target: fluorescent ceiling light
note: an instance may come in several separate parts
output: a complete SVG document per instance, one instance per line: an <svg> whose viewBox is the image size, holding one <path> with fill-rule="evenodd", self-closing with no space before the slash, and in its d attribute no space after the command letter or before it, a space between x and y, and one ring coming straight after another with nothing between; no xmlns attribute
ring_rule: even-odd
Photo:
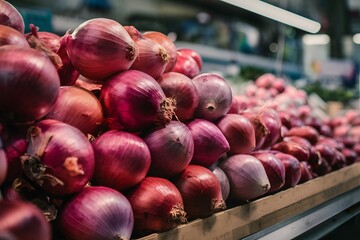
<svg viewBox="0 0 360 240"><path fill-rule="evenodd" d="M303 43L307 45L326 45L330 43L330 37L328 35L324 34L314 34L316 35L309 34L305 34L302 38Z"/></svg>
<svg viewBox="0 0 360 240"><path fill-rule="evenodd" d="M353 38L353 42L356 44L360 44L360 33L358 33L354 35Z"/></svg>
<svg viewBox="0 0 360 240"><path fill-rule="evenodd" d="M222 1L236 6L258 14L293 27L312 33L316 33L321 29L321 24L317 22L301 16L283 9L261 1L257 0L220 0Z"/></svg>

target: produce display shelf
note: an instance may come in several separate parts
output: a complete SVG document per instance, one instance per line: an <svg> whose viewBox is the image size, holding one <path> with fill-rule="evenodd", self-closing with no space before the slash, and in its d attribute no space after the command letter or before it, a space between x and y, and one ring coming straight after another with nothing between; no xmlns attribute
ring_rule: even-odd
<svg viewBox="0 0 360 240"><path fill-rule="evenodd" d="M258 237L256 234L266 229L286 221L292 221L292 228L298 224L304 224L308 226L311 221L314 211L311 210L317 207L320 213L327 215L331 207L338 206L338 210L333 212L333 215L325 216L324 221L355 203L360 202L360 198L354 198L355 195L360 193L360 162L341 169L286 190L259 199L215 214L207 218L194 220L169 231L161 233L155 233L138 239L145 240L185 239L208 240L238 239L245 238L251 239L251 235ZM289 228L285 228L283 224L276 231L284 235ZM297 217L307 212L309 218ZM325 204L329 209L322 210L321 205ZM265 232L263 235L270 234Z"/></svg>

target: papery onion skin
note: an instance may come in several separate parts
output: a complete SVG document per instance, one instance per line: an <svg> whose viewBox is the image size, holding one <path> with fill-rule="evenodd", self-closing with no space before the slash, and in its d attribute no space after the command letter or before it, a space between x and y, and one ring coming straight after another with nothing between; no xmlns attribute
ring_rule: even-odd
<svg viewBox="0 0 360 240"><path fill-rule="evenodd" d="M113 130L114 131L108 131L97 137L92 144L95 155L95 172L93 180L96 185L108 186L119 191L127 190L140 182L147 174L150 166L151 160L150 152L145 142L139 137L131 133Z"/></svg>
<svg viewBox="0 0 360 240"><path fill-rule="evenodd" d="M12 239L31 240L35 239L40 240L51 240L51 229L50 225L45 218L42 212L36 207L30 203L22 201L16 201L2 200L0 206L0 239Z"/></svg>
<svg viewBox="0 0 360 240"><path fill-rule="evenodd" d="M148 31L143 34L144 37L153 39L155 41L160 44L160 45L166 49L169 55L169 60L166 66L164 73L169 72L172 70L176 63L177 57L177 51L176 46L172 40L166 35L160 32L154 31Z"/></svg>
<svg viewBox="0 0 360 240"><path fill-rule="evenodd" d="M285 183L285 167L282 161L273 154L269 152L253 152L251 155L257 158L263 165L269 180L271 186L267 193L269 193L273 192L281 188Z"/></svg>
<svg viewBox="0 0 360 240"><path fill-rule="evenodd" d="M230 108L232 101L232 92L229 83L223 78L215 74L209 73L204 73L199 75L192 79L195 84L199 95L199 101L198 106L195 112L195 117L205 119L210 121L214 121L218 119L226 114Z"/></svg>
<svg viewBox="0 0 360 240"><path fill-rule="evenodd" d="M133 211L129 202L125 196L119 192L110 188L101 186L85 187L81 192L72 198L61 208L57 222L60 230L66 239L71 240L79 239L88 240L98 239L99 240L113 239L122 240L129 240L132 233L134 221Z"/></svg>
<svg viewBox="0 0 360 240"><path fill-rule="evenodd" d="M255 132L253 126L250 121L246 118L240 115L236 114L227 114L215 123L219 128L227 140L230 146L229 153L234 154L246 154L252 152L255 148L256 144L255 141Z"/></svg>
<svg viewBox="0 0 360 240"><path fill-rule="evenodd" d="M97 97L89 91L82 88L77 87L73 86L61 86L60 89L59 95L55 103L48 114L46 116L47 119L52 119L60 121L68 124L73 126L77 128L85 134L89 134L96 135L98 129L103 120L103 112L101 104Z"/></svg>
<svg viewBox="0 0 360 240"><path fill-rule="evenodd" d="M100 100L108 116L114 118L126 131L133 132L139 132L156 124L160 125L164 125L169 123L173 117L176 104L174 100L166 97L159 84L149 75L137 70L129 70L115 75L106 81L103 86L101 91Z"/></svg>
<svg viewBox="0 0 360 240"><path fill-rule="evenodd" d="M29 143L26 154L21 157L22 167L26 176L32 181L38 184L48 196L60 197L67 196L80 191L89 181L93 175L95 162L93 148L85 135L78 129L70 125L55 120L47 119L39 122L29 129Z"/></svg>
<svg viewBox="0 0 360 240"><path fill-rule="evenodd" d="M6 154L3 148L3 144L1 138L0 139L0 188L1 186L5 180L7 175L8 164L8 160L7 159Z"/></svg>
<svg viewBox="0 0 360 240"><path fill-rule="evenodd" d="M50 32L42 31L38 31L40 32L37 32L38 37L45 45L49 47L49 49L53 51L53 52L57 52L60 47L60 45L61 37L58 35L54 33Z"/></svg>
<svg viewBox="0 0 360 240"><path fill-rule="evenodd" d="M224 171L228 178L230 183L230 197L235 200L243 202L251 200L261 196L268 192L271 186L265 170L261 162L253 156L245 154L238 154L229 157L220 163L219 167Z"/></svg>
<svg viewBox="0 0 360 240"><path fill-rule="evenodd" d="M247 111L245 111L241 113L241 115L247 118L252 124L255 131L255 141L256 145L255 149L261 149L265 141L266 137L269 133L269 131L265 125L265 123L263 122L261 114L253 112Z"/></svg>
<svg viewBox="0 0 360 240"><path fill-rule="evenodd" d="M295 157L289 154L280 152L275 152L274 155L280 159L283 163L285 167L285 183L282 189L286 189L289 188L294 187L299 183L301 176L301 170L300 161Z"/></svg>
<svg viewBox="0 0 360 240"><path fill-rule="evenodd" d="M174 72L163 73L158 79L156 79L159 84L167 97L175 99L176 103L176 107L175 114L178 119L183 122L192 118L197 107L199 102L199 96L197 90L193 81L189 78L183 74Z"/></svg>
<svg viewBox="0 0 360 240"><path fill-rule="evenodd" d="M230 146L227 140L223 134L217 126L213 123L209 121L202 119L195 119L187 123L187 127L188 127L192 135L194 142L194 153L190 164L202 165L200 166L208 167L214 163L224 154L230 150Z"/></svg>
<svg viewBox="0 0 360 240"><path fill-rule="evenodd" d="M213 172L206 168L201 166L195 165L190 165L176 177L173 181L175 185L179 190L183 199L184 203L185 210L187 214L188 219L191 220L198 218L204 218L209 216L219 211L226 209L226 205L222 197L221 187L219 182L217 178Z"/></svg>
<svg viewBox="0 0 360 240"><path fill-rule="evenodd" d="M86 21L77 27L67 41L68 46L67 51L70 61L78 72L84 76L96 80L104 80L116 73L129 69L135 60L138 53L138 50L134 42L121 24L113 20L104 18L95 18Z"/></svg>
<svg viewBox="0 0 360 240"><path fill-rule="evenodd" d="M168 178L172 177L184 170L189 165L194 153L194 142L190 131L185 124L177 121L172 121L164 127L155 127L144 134L143 139L149 148L151 155L151 163L149 173L152 176Z"/></svg>
<svg viewBox="0 0 360 240"><path fill-rule="evenodd" d="M169 230L179 225L187 222L182 196L174 184L167 179L155 177L146 177L129 192L126 195L132 207L134 214L134 235L142 235L154 232L161 232Z"/></svg>
<svg viewBox="0 0 360 240"><path fill-rule="evenodd" d="M0 46L0 72L2 73L0 77L0 110L10 121L25 122L37 120L46 115L56 100L59 93L60 81L56 69L47 56L34 49L11 45Z"/></svg>
<svg viewBox="0 0 360 240"><path fill-rule="evenodd" d="M24 21L22 16L19 12L12 4L7 1L0 1L0 25L3 25L8 26L15 29L21 33L24 33L25 27Z"/></svg>
<svg viewBox="0 0 360 240"><path fill-rule="evenodd" d="M228 179L228 178L223 170L219 167L216 167L213 169L210 168L217 178L219 182L221 187L222 198L225 202L226 201L229 195L230 191L230 183Z"/></svg>
<svg viewBox="0 0 360 240"><path fill-rule="evenodd" d="M13 28L4 25L0 25L0 46L7 45L16 45L24 47L30 47L26 39L23 34ZM1 12L0 14L1 16Z"/></svg>

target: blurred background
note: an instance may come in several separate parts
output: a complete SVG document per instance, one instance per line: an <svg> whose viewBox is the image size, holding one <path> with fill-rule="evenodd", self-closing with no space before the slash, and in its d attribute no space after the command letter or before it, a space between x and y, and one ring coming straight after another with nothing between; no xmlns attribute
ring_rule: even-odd
<svg viewBox="0 0 360 240"><path fill-rule="evenodd" d="M343 104L350 104L360 110L359 98L360 32L360 0L269 0L263 1L318 22L322 25L318 33L310 33L284 24L246 10L218 0L63 0L59 1L39 0L9 0L23 15L26 25L32 23L39 27L41 31L49 31L62 35L68 30L72 31L80 24L89 18L104 17L113 19L124 25L132 25L141 31L159 31L168 35L173 39L178 47L191 47L200 53L204 61L203 72L218 72L235 82L241 83L253 80L258 76L266 72L271 72L277 75L284 76L295 85L303 88L310 93L315 92L325 101L333 101Z"/></svg>

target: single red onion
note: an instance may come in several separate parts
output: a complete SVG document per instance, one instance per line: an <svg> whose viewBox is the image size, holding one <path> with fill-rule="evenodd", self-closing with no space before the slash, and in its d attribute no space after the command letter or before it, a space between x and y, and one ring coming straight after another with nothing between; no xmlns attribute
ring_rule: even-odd
<svg viewBox="0 0 360 240"><path fill-rule="evenodd" d="M255 149L255 131L252 124L246 117L236 114L227 114L219 120L216 124L223 134L227 140L230 146L230 149L229 153L234 154L245 154L249 153Z"/></svg>
<svg viewBox="0 0 360 240"><path fill-rule="evenodd" d="M125 196L119 192L110 188L101 186L85 187L82 191L67 201L60 211L57 221L60 230L66 239L70 240L81 239L86 240L99 239L129 240L133 231L134 219L133 211L129 202Z"/></svg>
<svg viewBox="0 0 360 240"><path fill-rule="evenodd" d="M170 54L166 48L153 38L147 38L142 34L133 26L125 26L126 31L127 31L135 43L138 50L138 54L134 62L129 69L138 70L144 72L156 79L163 74L167 66L171 59Z"/></svg>
<svg viewBox="0 0 360 240"><path fill-rule="evenodd" d="M348 165L350 165L356 162L357 160L358 154L352 149L348 148L344 148L342 151L342 152L345 157L346 163Z"/></svg>
<svg viewBox="0 0 360 240"><path fill-rule="evenodd" d="M12 4L7 1L0 1L0 25L3 25L8 26L15 29L21 33L24 33L25 27L24 21L22 16L19 12Z"/></svg>
<svg viewBox="0 0 360 240"><path fill-rule="evenodd" d="M190 131L185 124L177 121L171 121L168 125L155 127L144 134L143 139L146 143L151 153L151 163L149 173L150 175L154 176L167 178L172 177L184 170L189 164L193 156L194 148L194 142Z"/></svg>
<svg viewBox="0 0 360 240"><path fill-rule="evenodd" d="M269 193L273 192L281 188L285 183L285 167L282 161L273 154L270 152L263 152L259 151L261 152L253 152L251 155L257 158L263 165L271 186L267 193Z"/></svg>
<svg viewBox="0 0 360 240"><path fill-rule="evenodd" d="M264 120L263 122L262 114L257 113L253 111L245 111L241 113L240 114L248 119L252 124L255 131L255 141L256 145L255 149L260 149L263 145L267 136L269 133L269 131L265 125Z"/></svg>
<svg viewBox="0 0 360 240"><path fill-rule="evenodd" d="M149 38L160 44L162 47L166 49L169 54L169 60L167 64L164 72L171 72L176 63L177 57L177 49L173 41L166 35L160 32L154 31L148 31L143 34L144 37Z"/></svg>
<svg viewBox="0 0 360 240"><path fill-rule="evenodd" d="M173 183L166 179L155 177L146 177L128 193L126 195L132 207L134 214L134 235L143 235L155 232L163 232L172 229L179 225L187 222L186 213L184 210L184 206L182 197L179 191Z"/></svg>
<svg viewBox="0 0 360 240"><path fill-rule="evenodd" d="M308 126L303 126L299 127L294 127L290 129L289 130L286 135L287 136L297 136L302 137L306 139L312 144L316 144L319 138L319 134L317 130L312 127Z"/></svg>
<svg viewBox="0 0 360 240"><path fill-rule="evenodd" d="M285 153L279 152L275 152L274 155L280 159L283 163L285 167L285 183L282 188L285 189L289 188L294 187L299 183L301 176L301 169L300 162L297 158L292 155Z"/></svg>
<svg viewBox="0 0 360 240"><path fill-rule="evenodd" d="M317 143L314 147L315 152L316 152L319 154L322 159L326 159L327 163L331 166L335 164L336 162L335 153L336 149L333 146L325 144L319 143Z"/></svg>
<svg viewBox="0 0 360 240"><path fill-rule="evenodd" d="M285 153L289 154L295 157L300 161L306 161L308 160L310 155L308 149L295 142L291 141L282 141L272 146L271 149L274 150Z"/></svg>
<svg viewBox="0 0 360 240"><path fill-rule="evenodd" d="M269 89L273 84L276 80L276 76L274 74L270 73L266 73L256 78L255 82L254 82L257 87Z"/></svg>
<svg viewBox="0 0 360 240"><path fill-rule="evenodd" d="M203 61L201 56L196 50L188 48L180 48L176 50L184 56L192 57L190 58L194 59L197 64L199 68L199 70L201 70L203 66Z"/></svg>
<svg viewBox="0 0 360 240"><path fill-rule="evenodd" d="M53 51L53 52L57 52L60 47L60 45L61 37L58 35L54 33L45 31L39 31L38 33L37 31L37 36L45 45L49 47L49 49Z"/></svg>
<svg viewBox="0 0 360 240"><path fill-rule="evenodd" d="M5 180L7 176L8 162L7 158L6 153L3 148L3 144L1 138L0 139L0 188L1 186Z"/></svg>
<svg viewBox="0 0 360 240"><path fill-rule="evenodd" d="M26 154L21 157L22 167L24 172L29 179L41 187L49 196L62 197L79 192L89 181L93 175L95 162L93 148L85 135L78 129L70 125L54 120L47 119L39 122L29 129L29 143Z"/></svg>
<svg viewBox="0 0 360 240"><path fill-rule="evenodd" d="M162 89L167 97L170 98L175 99L176 103L175 115L182 122L193 118L194 112L198 105L199 101L199 96L196 88L194 83L191 79L184 75L180 73L173 72L169 72L161 75L157 80Z"/></svg>
<svg viewBox="0 0 360 240"><path fill-rule="evenodd" d="M150 152L145 142L139 137L131 133L118 131L114 130L115 131L108 131L97 137L92 144L95 155L95 171L93 180L96 185L100 185L110 187L119 191L127 190L140 182L147 175L150 165L151 159Z"/></svg>
<svg viewBox="0 0 360 240"><path fill-rule="evenodd" d="M337 150L335 152L335 164L334 164L331 166L332 170L337 170L342 168L346 166L347 165L346 160L346 159L345 155L341 152Z"/></svg>
<svg viewBox="0 0 360 240"><path fill-rule="evenodd" d="M264 167L260 161L254 157L250 155L242 154L238 154L230 157L221 162L219 166L225 173L229 180L230 184L230 196L234 199L240 201L246 201L254 199L259 197L267 193L271 186Z"/></svg>
<svg viewBox="0 0 360 240"><path fill-rule="evenodd" d="M348 135L352 137L358 142L360 142L360 125L356 126L353 126L349 129L348 134Z"/></svg>
<svg viewBox="0 0 360 240"><path fill-rule="evenodd" d="M261 146L263 148L268 148L275 144L280 139L281 135L281 125L282 127L281 119L278 113L274 109L270 108L262 108L259 113L261 117L260 117L264 125L268 131L268 133L265 137L265 141L264 142Z"/></svg>
<svg viewBox="0 0 360 240"><path fill-rule="evenodd" d="M104 18L94 18L84 22L76 28L72 34L67 39L67 51L70 61L78 72L84 76L94 80L104 80L116 73L129 69L135 60L138 54L138 50L135 43L121 24L113 20Z"/></svg>
<svg viewBox="0 0 360 240"><path fill-rule="evenodd" d="M24 35L15 29L4 25L0 25L0 46L7 45L16 45L24 47L29 47L29 45ZM1 12L0 14L0 19L1 17Z"/></svg>
<svg viewBox="0 0 360 240"><path fill-rule="evenodd" d="M350 124L346 123L338 126L335 126L333 129L333 137L342 137L348 135L348 133L352 126Z"/></svg>
<svg viewBox="0 0 360 240"><path fill-rule="evenodd" d="M319 155L314 148L314 146L306 139L302 137L294 136L290 136L292 137L287 137L283 138L283 141L287 142L290 141L295 142L301 146L303 148L308 150L309 154L309 156L308 160L311 161L317 161L319 157Z"/></svg>
<svg viewBox="0 0 360 240"><path fill-rule="evenodd" d="M169 123L173 117L176 104L173 98L166 98L166 97L159 84L149 75L140 71L134 70L128 70L113 76L104 83L101 92L100 99L108 116L114 118L126 131L135 132L139 132L156 124L160 125L164 125Z"/></svg>
<svg viewBox="0 0 360 240"><path fill-rule="evenodd" d="M49 112L46 116L47 119L54 119L68 124L73 126L77 128L85 134L91 134L95 135L98 131L99 127L103 120L103 112L102 107L99 100L94 94L89 91L82 88L77 87L73 86L61 86L60 89L59 95L55 103Z"/></svg>
<svg viewBox="0 0 360 240"><path fill-rule="evenodd" d="M16 201L2 200L0 206L0 239L12 239L31 240L35 239L40 240L51 240L51 227L42 212L36 207L32 204L27 202L21 201Z"/></svg>
<svg viewBox="0 0 360 240"><path fill-rule="evenodd" d="M37 120L46 115L58 97L60 84L59 78L56 69L47 56L34 49L11 45L0 46L0 72L2 73L0 77L0 110L10 121L27 122Z"/></svg>
<svg viewBox="0 0 360 240"><path fill-rule="evenodd" d="M190 164L202 165L200 166L208 167L220 159L221 156L231 149L230 148L229 144L225 137L218 127L213 123L209 121L202 119L195 119L188 123L187 122L187 126L191 132L194 143L194 153Z"/></svg>
<svg viewBox="0 0 360 240"><path fill-rule="evenodd" d="M228 178L223 170L219 167L215 167L214 169L209 169L214 173L217 178L219 182L221 187L221 192L222 198L225 202L226 201L229 195L230 191L230 183Z"/></svg>
<svg viewBox="0 0 360 240"><path fill-rule="evenodd" d="M230 86L227 80L215 74L209 73L205 73L199 75L192 79L198 91L199 97L199 103L194 115L198 118L202 118L211 121L217 120L218 119L226 114L230 108L232 101L232 94Z"/></svg>
<svg viewBox="0 0 360 240"><path fill-rule="evenodd" d="M204 218L222 210L226 209L226 205L222 197L221 186L217 178L214 173L210 170L204 167L196 165L190 165L176 177L173 181L175 185L179 190L183 199L184 203L185 210L187 214L187 219L192 220L198 218Z"/></svg>
<svg viewBox="0 0 360 240"><path fill-rule="evenodd" d="M172 70L172 72L176 72L181 73L185 75L190 78L193 78L200 74L200 69L198 64L195 59L186 54L182 53L181 51L177 51L177 59L175 64Z"/></svg>
<svg viewBox="0 0 360 240"><path fill-rule="evenodd" d="M315 168L312 167L314 174L315 172L317 176L322 176L330 172L331 172L332 168L328 162L325 158L321 158L320 165Z"/></svg>
<svg viewBox="0 0 360 240"><path fill-rule="evenodd" d="M341 151L345 146L344 147L344 143L341 142L334 139L335 138L323 136L320 135L319 139L317 143L319 143L327 145L331 145L331 146L336 148L336 149Z"/></svg>
<svg viewBox="0 0 360 240"><path fill-rule="evenodd" d="M309 163L305 161L301 161L300 164L301 172L301 176L299 182L299 183L303 183L308 181L312 179L313 177L313 175L311 173L312 169L310 164Z"/></svg>

